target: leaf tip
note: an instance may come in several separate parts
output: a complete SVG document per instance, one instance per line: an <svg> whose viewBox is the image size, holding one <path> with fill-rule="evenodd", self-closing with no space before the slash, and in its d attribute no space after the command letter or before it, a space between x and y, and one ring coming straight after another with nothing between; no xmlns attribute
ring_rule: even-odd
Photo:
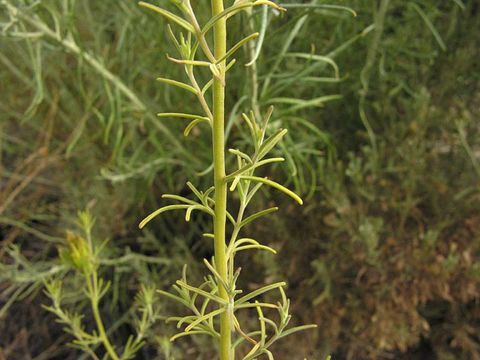
<svg viewBox="0 0 480 360"><path fill-rule="evenodd" d="M148 217L145 218L139 223L138 227L139 229L143 229L146 225L151 219Z"/></svg>

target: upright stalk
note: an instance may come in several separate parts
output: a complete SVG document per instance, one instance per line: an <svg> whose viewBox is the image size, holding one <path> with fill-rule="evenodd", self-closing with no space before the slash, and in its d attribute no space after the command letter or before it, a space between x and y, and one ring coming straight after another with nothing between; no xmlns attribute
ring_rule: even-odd
<svg viewBox="0 0 480 360"><path fill-rule="evenodd" d="M228 270L226 253L225 236L226 215L227 207L227 185L225 179L225 152L224 135L225 91L225 60L218 64L219 75L214 77L213 86L213 125L212 130L215 194L214 198L215 202L214 237L214 250L216 267L219 274L226 284L228 284ZM233 320L233 311L229 309L221 314L220 325L220 341L219 346L220 360L233 360L231 349L231 335ZM217 60L223 58L226 52L226 18L224 16L214 24L214 55ZM224 10L223 0L212 0L212 16L216 16ZM221 298L225 300L230 304L230 299L226 288L220 285L219 292Z"/></svg>
<svg viewBox="0 0 480 360"><path fill-rule="evenodd" d="M240 269L234 270L235 253L246 250L265 250L276 253L274 249L255 240L240 236L241 229L251 222L278 209L273 207L256 212L244 219L244 215L249 202L262 185L270 186L291 197L301 205L302 201L300 197L282 185L265 177L254 176L256 168L272 163L283 161L284 158L267 156L270 151L286 133L287 129L278 129L267 137L267 127L273 108L269 109L262 122L257 102L253 104L255 115L242 114L245 124L249 129L255 152L249 155L238 149L232 149L232 154L236 157L238 169L226 175L225 152L225 102L226 72L235 63L235 59L227 60L243 45L260 34L254 33L245 37L227 51L227 38L226 18L258 5L268 5L280 11L284 9L269 0L246 0L236 1L224 10L224 0L211 0L212 18L202 27L197 20L190 0L173 1L182 13L182 17L154 5L142 2L140 4L160 14L170 22L174 22L183 29L179 39L170 27L169 34L180 55L180 59L168 57L172 61L185 67L190 84L171 79L159 78L163 83L186 90L196 95L205 114L200 115L188 113L159 113L159 117L176 117L191 120L183 132L186 136L195 125L207 122L212 131L213 162L214 168L214 186L203 192L190 183L186 183L198 200L193 200L173 194L166 194L162 197L181 203L163 206L150 214L138 224L142 228L160 213L173 210L185 210L185 219L189 222L192 211L202 211L213 216L214 262L204 259L205 264L211 273L199 287L187 284L186 268L181 279L175 283L175 295L162 290L158 292L186 306L194 314L183 317L172 317L183 330L172 337L172 341L188 335L210 335L218 341L219 360L234 360L235 354L232 343L239 345L242 353L251 347L242 360L254 360L264 355L273 360L273 354L268 348L277 340L289 334L314 327L316 325L305 325L287 328L290 319L289 310L290 303L283 289L285 281L267 285L246 294L236 287L236 282ZM259 330L252 332L249 325L244 331L234 312L239 309L249 309L258 313ZM240 205L236 220L227 210L227 186L239 195ZM280 291L282 301L275 304L255 301L256 297L274 290ZM209 69L212 77L202 88L196 80L194 69ZM227 218L234 225L228 247L226 243L226 226ZM278 310L277 322L268 318L262 309ZM198 48L202 49L208 60L197 60L196 53ZM205 35L213 29L213 52ZM211 105L204 97L206 91L211 89L213 93ZM266 324L275 327L275 334L269 337ZM186 29L189 33L187 38L182 34Z"/></svg>

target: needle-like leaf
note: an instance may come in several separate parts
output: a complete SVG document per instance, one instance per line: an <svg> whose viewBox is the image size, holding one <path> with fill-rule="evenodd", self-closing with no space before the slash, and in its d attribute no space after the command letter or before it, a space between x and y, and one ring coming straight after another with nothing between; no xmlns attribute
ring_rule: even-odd
<svg viewBox="0 0 480 360"><path fill-rule="evenodd" d="M187 336L202 334L205 334L213 336L211 332L203 330L195 330L193 331L183 332L176 334L170 338L171 343L172 342L182 337ZM218 337L218 334L215 336L213 337Z"/></svg>
<svg viewBox="0 0 480 360"><path fill-rule="evenodd" d="M263 143L259 148L257 153L255 157L256 160L260 160L267 155L272 148L285 136L288 131L287 129L279 129L264 142Z"/></svg>
<svg viewBox="0 0 480 360"><path fill-rule="evenodd" d="M339 5L325 4L304 4L296 3L294 4L281 4L281 6L288 10L289 9L296 9L294 8L301 9L316 9L339 10L349 12L352 16L356 17L357 15L356 11L349 7Z"/></svg>
<svg viewBox="0 0 480 360"><path fill-rule="evenodd" d="M170 79L160 77L156 79L156 80L166 84L178 87L186 90L194 94L197 94L197 92L195 88L190 85L186 84L182 82Z"/></svg>
<svg viewBox="0 0 480 360"><path fill-rule="evenodd" d="M242 297L236 301L235 302L235 306L240 305L262 294L280 287L286 286L286 282L279 282L265 286L250 293Z"/></svg>
<svg viewBox="0 0 480 360"><path fill-rule="evenodd" d="M158 13L167 19L174 22L186 30L192 33L194 32L194 28L193 27L189 22L182 18L166 10L152 4L146 2L140 1L139 4L141 6L149 9L154 11Z"/></svg>
<svg viewBox="0 0 480 360"><path fill-rule="evenodd" d="M217 64L230 57L244 44L249 41L258 37L259 35L259 33L254 33L244 38L237 43L229 50L225 53L225 55L220 58L216 60L216 64Z"/></svg>
<svg viewBox="0 0 480 360"><path fill-rule="evenodd" d="M303 200L296 194L292 191L276 182L268 179L254 176L249 176L244 175L240 176L242 179L251 180L251 181L260 182L275 188L280 191L294 199L298 204L303 205Z"/></svg>
<svg viewBox="0 0 480 360"><path fill-rule="evenodd" d="M188 119L194 119L192 120L201 119L206 121L210 121L208 117L203 116L195 114L179 113L158 113L157 116L160 117L174 117Z"/></svg>
<svg viewBox="0 0 480 360"><path fill-rule="evenodd" d="M230 174L225 177L225 181L228 182L235 178L236 177L244 174L264 165L277 162L282 162L286 159L279 157L275 157L277 158L272 158L266 159L252 163L246 165Z"/></svg>
<svg viewBox="0 0 480 360"><path fill-rule="evenodd" d="M186 209L191 206L189 205L169 205L160 208L153 212L145 218L140 222L139 227L141 229L149 222L154 218L164 212L174 210Z"/></svg>
<svg viewBox="0 0 480 360"><path fill-rule="evenodd" d="M184 136L188 136L193 128L197 125L203 122L205 122L211 125L211 121L207 120L204 118L199 118L192 120L187 126L184 131Z"/></svg>
<svg viewBox="0 0 480 360"><path fill-rule="evenodd" d="M196 287L191 286L182 281L178 280L176 282L177 285L190 291L193 292L197 293L202 296L210 299L211 300L223 305L226 305L226 301L219 297L215 295L209 293Z"/></svg>
<svg viewBox="0 0 480 360"><path fill-rule="evenodd" d="M185 328L185 332L187 332L191 330L196 326L202 322L219 315L227 310L225 309L227 308L221 308L210 312L210 313L203 316L199 317L189 325Z"/></svg>
<svg viewBox="0 0 480 360"><path fill-rule="evenodd" d="M269 214L274 212L278 210L278 207L273 207L266 209L253 214L244 219L239 225L240 229L241 228L245 226L251 222L261 217Z"/></svg>

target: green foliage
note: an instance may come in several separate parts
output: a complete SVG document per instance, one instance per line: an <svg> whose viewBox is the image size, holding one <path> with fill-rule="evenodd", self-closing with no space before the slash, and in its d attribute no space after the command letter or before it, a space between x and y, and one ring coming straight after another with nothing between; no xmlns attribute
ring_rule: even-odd
<svg viewBox="0 0 480 360"><path fill-rule="evenodd" d="M242 115L250 132L254 153L249 155L237 149L229 149L235 157L238 169L229 174L225 174L224 114L225 110L224 98L227 81L226 73L235 62L225 63L244 44L256 37L258 33L245 37L227 51L226 47L226 19L242 10L261 5L268 5L278 10L282 9L269 1L238 1L224 9L222 1L212 0L212 17L201 27L189 0L174 2L182 13L182 17L142 1L141 5L154 11L187 31L187 38L182 32L178 35L168 26L170 37L178 52L179 59L167 56L169 60L184 67L189 84L177 80L161 79L165 83L189 91L196 96L202 110L202 115L183 113L159 113L158 117L176 117L192 120L184 132L187 136L195 125L206 122L212 130L212 143L214 178L214 185L204 192L199 190L189 182L188 186L197 199L191 200L182 196L168 194L162 197L182 203L177 205L166 205L153 212L140 223L140 229L158 215L170 210L185 210L185 221L190 221L192 212L196 210L211 215L214 226L213 233L205 235L214 239L214 257L209 261L204 258L204 263L211 273L200 286L188 284L185 267L182 279L174 286L175 294L160 291L165 296L178 302L191 311L191 315L181 317L177 316L166 319L177 321L177 328L184 327L182 331L172 337L172 341L188 335L208 335L218 342L218 353L221 360L232 360L243 342L251 342L251 347L242 354L244 360L255 359L263 355L275 359L269 347L279 339L295 332L316 327L316 324L288 328L291 316L289 312L290 302L283 291L284 281L268 285L236 298L244 292L237 286L241 268L235 268L235 255L242 250L268 250L275 253L273 249L260 243L255 239L239 237L242 228L253 220L271 212L269 208L244 219L248 205L262 185L268 185L286 194L302 204L301 198L289 189L267 178L254 176L256 170L264 165L285 160L277 157L267 158L270 152L286 133L282 128L267 137L267 127L274 108L270 109L260 126L252 110L250 116ZM245 331L238 318L238 310L255 308L259 318L259 329ZM228 210L227 187L231 182L230 191L237 191L239 208L236 216L232 216ZM282 301L277 304L250 300L276 289L280 291ZM202 86L197 79L196 69L209 68L211 78ZM277 323L265 314L266 309L277 309L279 319ZM206 37L211 28L214 32L213 52ZM231 223L231 239L226 243L226 221ZM197 60L197 51L201 47L206 60ZM212 87L212 101L207 100L206 93ZM267 331L267 326L274 329Z"/></svg>
<svg viewBox="0 0 480 360"><path fill-rule="evenodd" d="M400 352L412 351L404 357L413 358L416 350L419 358L438 357L472 358L478 355L475 331L478 327L477 308L474 304L477 297L478 275L472 261L472 254L478 254L479 234L472 226L478 219L478 174L470 150L479 134L470 121L479 115L472 105L477 102L468 94L478 93L478 73L475 69L474 41L467 28L479 29L474 6L464 13L456 4L417 3L429 20L430 24L418 13L417 5L392 2L383 10L384 2L380 2L375 14L382 27L375 28L370 44L350 49L338 64L341 69L351 69L353 78L343 81L341 91L349 102L343 107L332 107L330 111L341 119L342 123L321 122L337 141L337 152L331 161L324 161L318 171L321 196L305 218L282 226L282 232L294 227L307 228L299 237L312 239L302 250L284 243L284 250L292 254L291 262L271 265L270 273L290 269L284 274L304 285L299 288L305 304L314 303L320 336L331 340L324 344L327 350L338 349L337 355L343 358L403 358ZM369 19L359 17L369 9L361 6L353 6L360 15L351 25L361 30ZM459 123L470 124L470 136L466 143L462 139L466 133L457 127ZM314 274L305 280L309 266L287 267L292 264L311 264ZM440 34L449 52L444 53L438 38ZM364 67L358 64L359 57L366 60ZM435 34L427 32L435 24ZM467 105L466 98L474 102Z"/></svg>
<svg viewBox="0 0 480 360"><path fill-rule="evenodd" d="M237 62L229 62L225 137L231 149L227 158L232 205L240 205L240 188L249 181L262 195L251 200L235 247L266 247L254 254L236 250L237 261L244 269L237 285L247 293L288 277L292 311L305 321L319 323L319 328L276 342L271 349L279 359L294 359L301 348L313 360L334 352L334 358L387 359L470 359L478 357L479 310L478 305L478 105L478 6L475 1L348 1L283 2L284 14L265 6L248 9L229 19L229 45ZM190 308L152 292L150 284L165 290L177 277L183 263L188 263L188 287L216 277L212 271L203 280L201 266L212 266L211 224L212 192L208 193L213 168L210 147L209 123L193 98L192 85L170 79L187 79L182 67L158 54L177 54L176 45L169 42L167 21L157 21L160 14L141 10L134 1L0 1L0 336L0 358L42 358L87 359L79 350L60 345L75 339L53 321L59 317L39 307L43 304L53 305L40 289L52 279L61 279L62 312L86 315L78 322L89 335L97 329L85 288L85 275L71 264L81 264L81 245L69 265L58 261L58 248L68 249L65 228L85 238L72 222L78 209L87 209L96 216L94 250L101 246L95 239L110 238L98 255L97 277L112 285L98 305L111 345L120 353L150 307L132 304L132 299L142 292L140 284L149 284L144 295L162 302L161 314L185 314ZM140 359L215 358L210 339L199 335L170 343L171 328L159 321L145 334L146 343L135 355ZM267 127L267 135L282 134L282 138L264 159L252 161L258 149L242 113L258 121L272 104L277 108ZM238 174L277 181L301 195L306 204L300 209L283 195ZM151 209L161 208L168 201L184 210L156 218L139 234L137 220ZM209 101L215 67L202 66L196 77ZM239 310L243 329L259 329L259 312ZM260 310L279 321L278 289L258 300L278 307ZM159 121L155 114L175 111L203 117ZM195 35L180 25L184 38L177 37L181 49L195 44ZM207 24L210 14L209 6L195 8L199 24ZM180 14L177 5L158 1L170 14ZM189 227L178 227L189 209ZM205 204L186 183L190 178ZM104 356L104 346L98 343L93 349ZM239 346L242 352L252 343L245 339ZM181 130L190 137L183 140L175 135ZM218 309L210 305L205 314ZM271 336L276 330L267 323ZM273 249L282 256L270 256Z"/></svg>
<svg viewBox="0 0 480 360"><path fill-rule="evenodd" d="M155 303L155 289L142 285L136 297L136 307L141 316L134 316L134 323L136 334L128 337L121 353L115 347L106 331L100 311L100 303L110 291L111 283L100 277L98 272L101 261L100 254L106 242L96 245L92 236L94 221L89 212L80 212L78 216L80 229L84 232L84 236L67 231L67 245L59 250L61 258L66 266L74 268L73 278L77 278L84 287L83 296L77 299L76 310L66 310L64 303L67 296L63 291L63 285L69 283L68 274L47 280L45 284L46 294L51 301L53 305L43 307L57 316L59 323L65 325L65 331L71 334L75 339L71 344L96 359L101 358L96 347L101 344L111 359L125 360L135 358L136 354L144 344L144 339L148 330L158 318L158 309ZM86 331L83 322L86 310L79 305L85 300L89 303L96 329L91 331Z"/></svg>

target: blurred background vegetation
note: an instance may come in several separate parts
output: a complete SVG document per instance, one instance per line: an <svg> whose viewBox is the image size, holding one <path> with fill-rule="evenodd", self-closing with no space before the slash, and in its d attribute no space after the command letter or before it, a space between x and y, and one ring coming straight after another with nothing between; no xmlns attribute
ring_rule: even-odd
<svg viewBox="0 0 480 360"><path fill-rule="evenodd" d="M297 321L319 323L318 331L287 339L280 346L278 359L295 359L300 347L309 359L320 359L329 352L337 359L480 359L480 124L480 3L475 0L344 0L288 2L285 16L260 8L231 22L231 43L255 29L266 29L264 41L240 54L228 80L229 144L242 144L246 135L235 125L242 111L264 111L269 104L277 106L272 125L290 129L283 146L288 158L286 164L274 168L275 176L303 195L306 205L299 210L281 196L267 194L267 201L282 204L280 212L250 231L280 251L278 257L263 254L243 258L245 287L255 287L258 280L287 279ZM119 346L124 343L131 326L132 298L141 283L165 289L177 278L184 261L198 277L201 260L212 253L211 244L200 235L209 228L208 219L198 215L192 225L185 226L181 215L170 214L156 219L146 231L138 231L137 223L160 205L162 192L189 194L184 182L193 178L198 185L209 184L211 155L206 131L182 139L182 122L155 119L155 113L180 108L189 113L196 101L153 80L158 76L182 74L163 55L173 51L166 44L165 23L158 17L142 10L131 0L0 0L0 359L84 359L77 350L64 346L71 339L41 305L49 302L42 291L44 281L53 276L63 278L69 290L69 302L82 296L77 280L58 262L57 247L65 242L65 230L73 228L77 210L89 209L96 218L95 237L110 240L102 254L103 276L113 281L110 295L101 303L105 320ZM159 320L138 358L148 359L213 359L209 343L182 341L168 344L171 326ZM162 316L171 313L172 304L160 299ZM197 7L208 15L209 4L201 1ZM259 50L260 56L251 67L244 67ZM355 16L342 5L355 10Z"/></svg>

